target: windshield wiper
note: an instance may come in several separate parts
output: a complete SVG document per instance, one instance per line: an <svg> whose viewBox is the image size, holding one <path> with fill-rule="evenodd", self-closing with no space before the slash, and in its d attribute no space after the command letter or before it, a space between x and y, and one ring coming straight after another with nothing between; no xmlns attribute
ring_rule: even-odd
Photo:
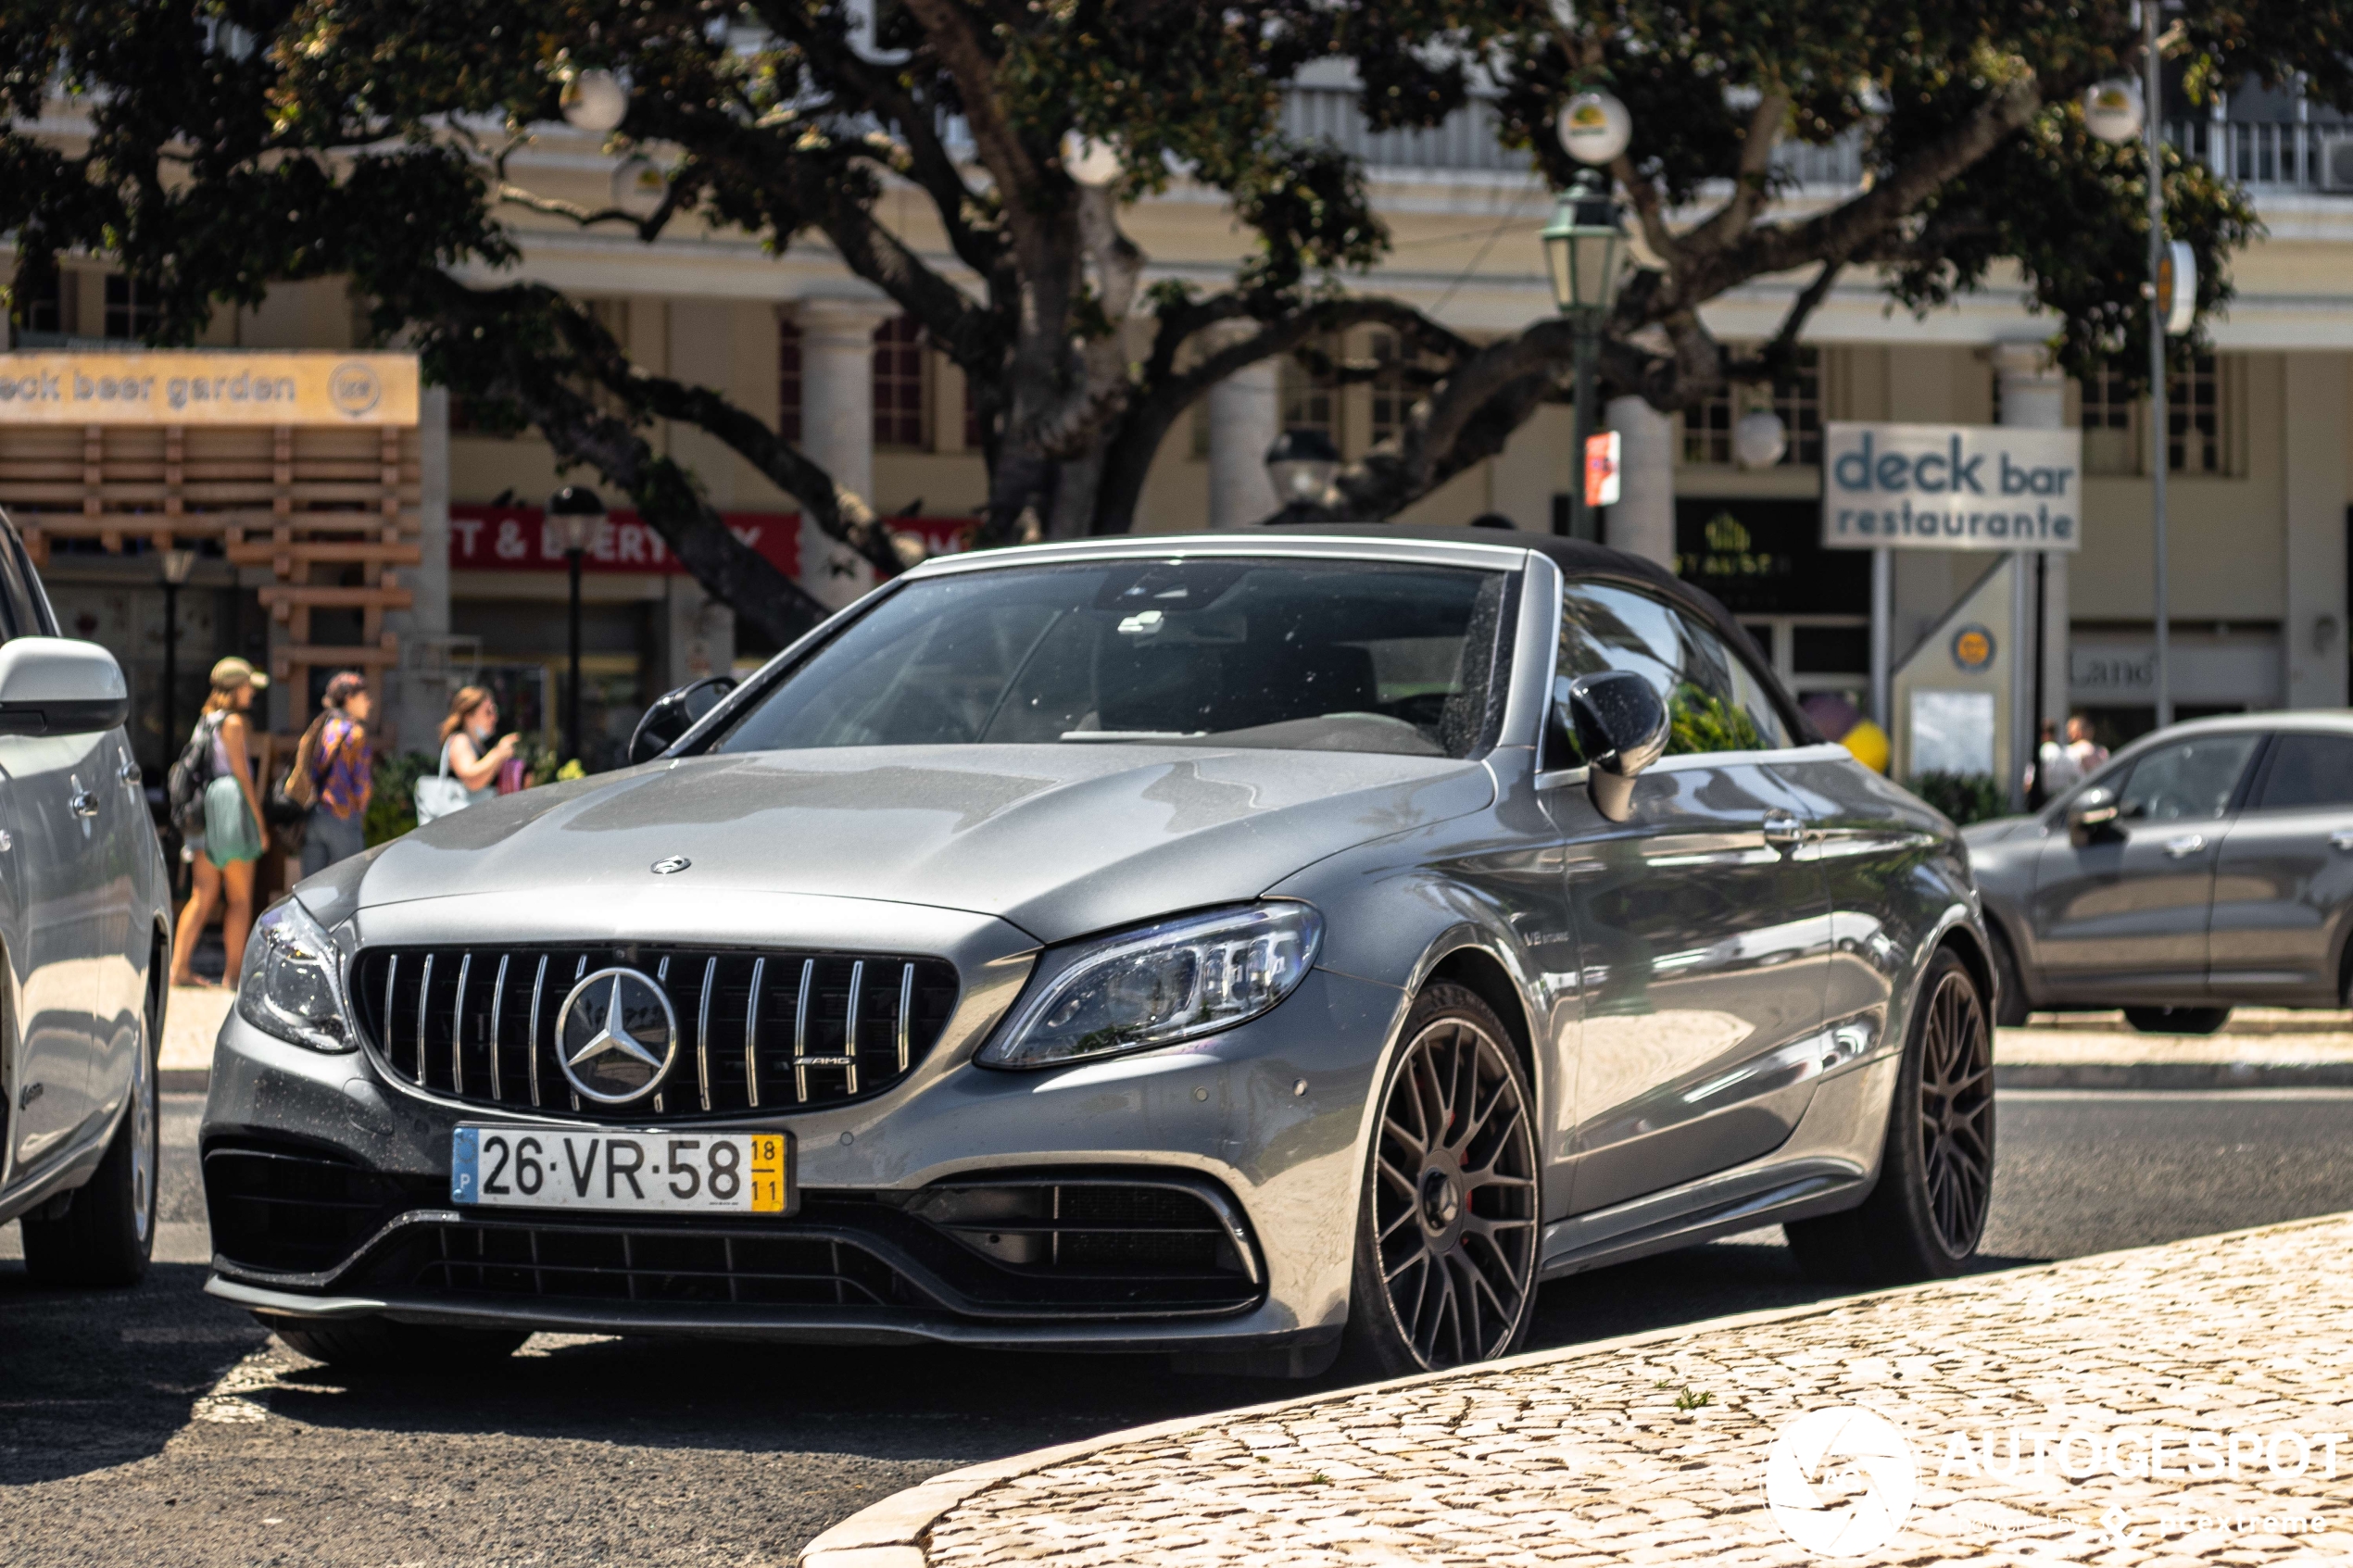
<svg viewBox="0 0 2353 1568"><path fill-rule="evenodd" d="M1210 733L1205 731L1187 732L1150 730L1099 730L1063 732L1058 737L1063 742L1121 742L1199 738Z"/></svg>

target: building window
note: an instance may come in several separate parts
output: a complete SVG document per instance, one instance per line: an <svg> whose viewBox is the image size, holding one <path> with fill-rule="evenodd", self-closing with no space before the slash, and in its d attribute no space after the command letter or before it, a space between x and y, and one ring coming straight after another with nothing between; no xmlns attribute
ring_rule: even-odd
<svg viewBox="0 0 2353 1568"><path fill-rule="evenodd" d="M780 314L778 320L779 414L776 426L779 438L798 446L803 438L802 332L794 320Z"/></svg>
<svg viewBox="0 0 2353 1568"><path fill-rule="evenodd" d="M134 279L121 273L108 274L104 281L105 314L105 336L110 339L144 341L160 325L160 310L151 295L143 294Z"/></svg>
<svg viewBox="0 0 2353 1568"><path fill-rule="evenodd" d="M1320 431L1331 438L1336 446L1343 446L1340 419L1340 382L1338 370L1341 348L1336 338L1315 340L1310 349L1321 358L1320 368L1315 368L1296 356L1287 356L1279 362L1277 389L1283 430L1309 429Z"/></svg>
<svg viewBox="0 0 2353 1568"><path fill-rule="evenodd" d="M1810 345L1797 347L1788 382L1771 390L1769 406L1781 419L1787 434L1781 466L1815 466L1820 462L1824 402L1820 349ZM1733 429L1741 416L1765 404L1764 388L1730 386L1683 411L1683 462L1688 465L1730 466L1735 461Z"/></svg>
<svg viewBox="0 0 2353 1568"><path fill-rule="evenodd" d="M886 322L875 332L873 363L873 440L878 447L929 449L929 354L920 325L903 314Z"/></svg>
<svg viewBox="0 0 2353 1568"><path fill-rule="evenodd" d="M1378 331L1370 336L1374 370L1370 384L1368 445L1377 445L1399 436L1415 405L1427 392L1432 368L1421 356L1407 356L1397 334Z"/></svg>
<svg viewBox="0 0 2353 1568"><path fill-rule="evenodd" d="M2128 377L2117 367L2104 366L2081 381L2081 424L2083 441L2083 460L2087 474L2131 475L2141 471L2141 422L2138 413L2139 400L2130 394Z"/></svg>
<svg viewBox="0 0 2353 1568"><path fill-rule="evenodd" d="M2220 475L2228 471L2228 453L2221 395L2223 380L2215 355L2197 355L2186 369L2173 370L2168 378L2168 464L2170 471L2194 475Z"/></svg>

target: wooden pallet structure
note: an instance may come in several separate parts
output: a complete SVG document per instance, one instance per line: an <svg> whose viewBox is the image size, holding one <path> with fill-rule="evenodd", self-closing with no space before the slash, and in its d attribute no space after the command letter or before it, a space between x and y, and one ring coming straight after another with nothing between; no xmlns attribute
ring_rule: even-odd
<svg viewBox="0 0 2353 1568"><path fill-rule="evenodd" d="M414 599L400 572L422 562L420 439L414 424L322 425L13 424L0 420L0 495L39 565L57 540L94 539L111 553L140 538L157 549L212 546L233 565L269 567L275 581L258 589L260 601L286 633L272 653L271 675L288 691L290 721L297 731L308 722L310 674L320 668L359 668L382 710L385 671L400 660L397 637L383 624L387 612L410 608ZM359 611L357 640L322 642L312 637L313 615L321 609Z"/></svg>

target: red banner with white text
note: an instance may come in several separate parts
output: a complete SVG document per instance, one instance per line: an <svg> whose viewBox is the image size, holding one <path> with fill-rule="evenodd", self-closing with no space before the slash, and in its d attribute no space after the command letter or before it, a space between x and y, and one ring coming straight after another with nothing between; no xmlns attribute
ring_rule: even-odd
<svg viewBox="0 0 2353 1568"><path fill-rule="evenodd" d="M461 571L563 571L566 566L563 529L544 518L540 508L458 504L450 506L449 566ZM659 533L631 510L617 510L582 559L585 572L683 574L684 569ZM737 538L786 575L799 579L801 521L798 513L727 512L722 518ZM891 520L894 530L914 534L935 554L956 553L967 548L975 520L967 518L911 518Z"/></svg>

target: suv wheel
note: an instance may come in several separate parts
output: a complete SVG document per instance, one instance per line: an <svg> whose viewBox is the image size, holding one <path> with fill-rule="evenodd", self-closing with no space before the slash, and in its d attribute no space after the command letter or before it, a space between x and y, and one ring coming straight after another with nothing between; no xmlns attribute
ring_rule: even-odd
<svg viewBox="0 0 2353 1568"><path fill-rule="evenodd" d="M1856 1209L1784 1226L1793 1255L1808 1274L1843 1283L1890 1284L1951 1277L1963 1269L1982 1237L1990 1201L1994 1144L1994 1102L1990 1031L1978 983L1953 950L1942 947L1931 960L1898 1076L1878 1180L1869 1198Z"/></svg>
<svg viewBox="0 0 2353 1568"><path fill-rule="evenodd" d="M63 1286L128 1286L139 1284L153 1255L158 1185L159 1121L157 1030L151 1018L143 1017L134 1052L129 1101L116 1134L90 1181L69 1194L64 1212L51 1219L24 1218L20 1223L27 1273L42 1285Z"/></svg>
<svg viewBox="0 0 2353 1568"><path fill-rule="evenodd" d="M1533 1095L1506 1030L1486 1002L1468 988L1442 983L1427 987L1412 1008L1382 1097L1363 1188L1343 1361L1354 1378L1404 1375L1505 1355L1518 1346L1533 1311L1540 1225Z"/></svg>
<svg viewBox="0 0 2353 1568"><path fill-rule="evenodd" d="M325 1321L292 1320L257 1313L255 1317L290 1348L308 1359L349 1369L402 1365L423 1371L501 1360L512 1354L528 1337L527 1332L413 1324L374 1317Z"/></svg>

